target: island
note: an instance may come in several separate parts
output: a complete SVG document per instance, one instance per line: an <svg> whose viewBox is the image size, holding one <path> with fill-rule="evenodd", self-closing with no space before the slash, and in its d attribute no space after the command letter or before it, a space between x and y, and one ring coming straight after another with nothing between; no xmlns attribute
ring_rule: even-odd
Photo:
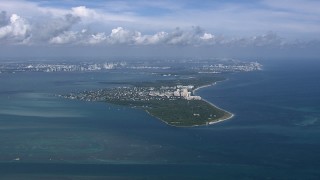
<svg viewBox="0 0 320 180"><path fill-rule="evenodd" d="M159 119L169 125L177 127L187 127L207 125L223 121L232 118L233 114L218 107L210 103L201 97L195 94L196 90L203 87L214 84L218 81L224 80L223 78L210 75L202 74L198 73L191 77L182 79L164 80L160 80L153 82L145 82L127 83L127 86L79 92L62 95L64 98L84 100L87 101L98 101L135 108L143 109L151 115Z"/></svg>

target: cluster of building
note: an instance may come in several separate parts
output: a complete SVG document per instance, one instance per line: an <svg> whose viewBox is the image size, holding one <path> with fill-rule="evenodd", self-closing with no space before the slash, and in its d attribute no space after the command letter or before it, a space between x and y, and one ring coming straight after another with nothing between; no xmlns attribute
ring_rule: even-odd
<svg viewBox="0 0 320 180"><path fill-rule="evenodd" d="M94 63L96 64L32 64L25 66L24 70L27 71L33 71L40 72L38 71L45 72L61 72L61 71L65 72L76 71L96 71L114 69L122 64L116 63L106 63L100 64Z"/></svg>
<svg viewBox="0 0 320 180"><path fill-rule="evenodd" d="M136 70L145 69L156 70L160 69L163 70L170 69L170 67L168 66L141 66L133 64L129 65L125 62L108 62L104 63L77 63L73 64L65 63L54 64L48 63L33 63L27 64L23 63L13 64L7 64L1 65L0 63L0 72L7 72L11 73L18 72L66 72L85 71L89 72L90 71L99 71L115 69L131 69Z"/></svg>
<svg viewBox="0 0 320 180"><path fill-rule="evenodd" d="M20 64L5 64L0 66L0 71L12 73L17 72L64 72L85 71L96 71L107 70L125 67L127 63L123 62L109 62L105 63L87 63L71 64L67 63L55 64L47 63L49 64L43 63L36 63L26 64L22 63Z"/></svg>
<svg viewBox="0 0 320 180"><path fill-rule="evenodd" d="M165 97L173 99L177 98L181 98L189 100L201 100L201 97L199 96L194 96L192 95L192 91L194 87L193 85L184 86L182 85L178 85L174 87L162 87L161 86L160 91L157 91L153 90L149 92L149 96L155 97L156 96L161 97Z"/></svg>
<svg viewBox="0 0 320 180"><path fill-rule="evenodd" d="M124 87L109 89L103 89L96 91L87 91L75 94L63 95L64 98L75 99L90 101L140 101L161 100L166 100L164 99L173 100L181 99L192 100L201 100L201 97L192 95L192 90L195 89L193 85L184 86L180 85L170 87L163 87L165 86L157 87Z"/></svg>
<svg viewBox="0 0 320 180"><path fill-rule="evenodd" d="M228 65L222 64L206 65L199 68L194 68L201 71L221 73L222 72L244 72L257 71L262 70L262 66L260 63L256 62L250 62L246 63L242 62L243 63L231 64Z"/></svg>
<svg viewBox="0 0 320 180"><path fill-rule="evenodd" d="M69 62L53 63L48 62L46 63L42 62L36 63L8 63L0 64L0 72L6 73L25 72L62 72L85 71L100 71L113 69L148 70L165 70L173 68L177 65L164 63L157 66L147 64L150 62L135 62L117 61L114 62L72 62L74 63ZM262 65L257 62L232 62L211 64L209 61L202 66L194 66L191 64L184 64L178 67L183 67L186 69L192 69L197 71L200 73L210 73L233 72L239 72L256 71L262 69ZM165 74L162 76L171 76L170 72L169 74Z"/></svg>

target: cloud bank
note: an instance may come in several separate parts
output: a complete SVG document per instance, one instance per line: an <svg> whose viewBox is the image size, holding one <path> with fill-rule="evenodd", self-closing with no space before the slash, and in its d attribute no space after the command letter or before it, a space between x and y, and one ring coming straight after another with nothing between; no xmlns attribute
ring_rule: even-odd
<svg viewBox="0 0 320 180"><path fill-rule="evenodd" d="M77 45L135 45L139 46L154 45L185 46L200 46L221 45L232 46L236 45L243 46L253 46L280 45L284 43L281 40L275 33L271 32L263 35L245 38L234 38L228 39L220 35L220 36L207 32L199 26L191 26L193 27L183 29L178 27L168 32L164 31L157 32L153 34L144 34L141 32L124 28L119 26L112 29L108 32L93 32L92 30L84 29L76 30L75 26L79 25L81 22L83 17L95 16L95 12L87 11L85 7L76 7L71 10L76 12L71 14L66 14L60 17L53 17L43 22L33 24L16 14L9 15L3 10L0 17L0 42L10 44L49 44L56 45L60 44Z"/></svg>
<svg viewBox="0 0 320 180"><path fill-rule="evenodd" d="M107 47L116 46L145 47L206 47L229 48L283 48L319 46L320 24L315 22L319 21L320 14L315 7L320 4L314 0L307 3L298 0L286 1L286 3L272 0L268 1L262 0L252 4L231 2L227 3L205 1L201 4L196 4L192 1L187 1L183 4L170 1L153 2L145 1L113 1L89 3L91 7L76 4L72 1L64 2L63 6L58 6L50 1L14 1L3 0L0 4L0 43L4 46L11 46L22 45L26 46L69 47Z"/></svg>

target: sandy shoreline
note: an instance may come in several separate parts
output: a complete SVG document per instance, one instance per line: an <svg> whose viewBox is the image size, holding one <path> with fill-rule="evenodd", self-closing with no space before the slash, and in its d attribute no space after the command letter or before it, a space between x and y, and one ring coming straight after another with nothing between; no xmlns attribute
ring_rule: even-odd
<svg viewBox="0 0 320 180"><path fill-rule="evenodd" d="M230 119L234 117L235 115L232 113L221 108L220 108L214 104L205 99L201 97L202 100L208 103L214 107L223 111L228 112L226 113L230 114L230 116L225 118L220 119L210 122L209 121L209 125L210 125L222 122ZM201 86L196 88L196 89L193 90L193 95L195 95L196 91L203 88L212 86L217 84L217 82L214 82L214 83L206 85Z"/></svg>

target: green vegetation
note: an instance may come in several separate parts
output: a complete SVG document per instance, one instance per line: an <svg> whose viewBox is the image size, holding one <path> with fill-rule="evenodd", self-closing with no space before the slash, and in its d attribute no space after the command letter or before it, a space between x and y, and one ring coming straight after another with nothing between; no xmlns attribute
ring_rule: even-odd
<svg viewBox="0 0 320 180"><path fill-rule="evenodd" d="M230 118L232 114L216 107L203 100L194 100L190 101L183 99L172 100L166 99L161 100L143 101L108 101L109 103L127 106L139 108L143 109L153 116L156 117L170 125L179 127L183 127L203 125L225 119Z"/></svg>
<svg viewBox="0 0 320 180"><path fill-rule="evenodd" d="M194 100L195 101L190 101L183 99L178 100L174 101L166 100L162 102L160 100L151 106L153 107L145 109L152 115L157 117L165 122L170 125L177 126L188 126L205 125L211 122L213 122L231 117L231 114L215 107L205 101L201 100L200 101Z"/></svg>

